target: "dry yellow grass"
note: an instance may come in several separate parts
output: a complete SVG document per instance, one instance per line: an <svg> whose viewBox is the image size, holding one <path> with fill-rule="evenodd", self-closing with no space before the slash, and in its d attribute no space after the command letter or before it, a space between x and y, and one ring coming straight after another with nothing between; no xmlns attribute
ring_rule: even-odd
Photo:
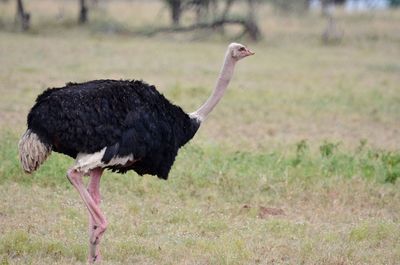
<svg viewBox="0 0 400 265"><path fill-rule="evenodd" d="M149 177L140 178L132 173L124 176L106 174L102 182L103 208L111 223L103 244L105 264L397 264L400 259L399 183L384 183L385 177L399 175L400 119L400 55L399 10L351 16L338 12L339 25L345 32L341 45L323 46L319 38L326 22L316 14L308 16L279 16L270 9L262 6L259 15L265 39L258 43L248 43L257 54L239 65L234 79L225 97L191 144L180 153L168 182ZM0 136L0 264L84 264L86 256L86 213L76 193L65 178L65 171L72 161L56 154L33 176L22 175L15 151L18 136L24 131L26 115L38 94L47 87L60 86L69 81L81 81L99 78L139 78L154 84L168 97L188 111L195 109L205 100L214 84L228 40L214 36L198 41L199 34L178 35L161 35L154 38L144 38L130 33L147 25L167 25L167 14L158 1L113 1L106 4L107 8L93 11L89 25L82 27L75 26L76 1L27 1L27 8L32 14L32 32L20 34L13 24L14 2L0 3ZM260 215L260 206L283 210L284 214L264 217ZM318 149L337 142L342 143L328 155ZM296 146L304 138L310 148L296 153ZM367 141L365 149L359 151L362 138Z"/></svg>
<svg viewBox="0 0 400 265"><path fill-rule="evenodd" d="M217 109L209 123L212 130L203 130L201 134L203 139L213 138L231 145L254 146L289 145L303 139L318 143L325 138L343 142L347 146L357 145L360 139L366 139L374 146L381 148L398 149L400 140L398 131L399 115L399 84L398 44L400 37L396 26L399 16L396 12L350 16L339 13L339 24L345 34L342 44L335 46L323 46L320 41L320 35L325 25L325 20L316 15L302 18L294 16L284 17L276 16L268 8L262 8L259 15L265 38L260 44L250 44L258 55L239 66L234 82L221 107ZM166 12L157 1L146 4L139 2L126 3L118 1L106 4L108 11L95 10L91 17L94 22L81 30L73 25L75 2L40 1L27 7L33 14L33 34L1 33L1 55L3 63L1 89L8 94L3 99L1 115L6 124L23 124L24 114L29 104L40 91L49 86L59 86L71 80L87 80L97 78L141 78L154 84L168 96L190 111L202 102L213 86L227 41L188 41L193 35L186 36L187 41L178 41L185 37L163 36L152 39L107 34L107 23L112 25L124 22L127 28L136 28L147 24L166 23ZM13 5L2 5L6 27L10 26ZM54 16L60 8L64 8L65 18L57 22ZM187 95L197 93L189 102ZM162 18L155 17L159 12ZM65 29L66 20L69 26Z"/></svg>

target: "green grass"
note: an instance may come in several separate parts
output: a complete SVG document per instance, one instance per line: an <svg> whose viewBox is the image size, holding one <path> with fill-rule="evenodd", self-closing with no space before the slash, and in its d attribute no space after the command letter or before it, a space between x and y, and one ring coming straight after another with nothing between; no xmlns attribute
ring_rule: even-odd
<svg viewBox="0 0 400 265"><path fill-rule="evenodd" d="M303 141L284 154L278 150L266 153L260 152L231 151L222 147L191 144L181 150L168 182L151 177L140 177L132 173L122 175L106 173L102 181L103 208L110 220L110 227L102 244L107 263L116 264L135 261L146 264L182 264L202 262L209 264L262 264L267 260L280 264L307 263L305 264L342 262L353 264L365 263L371 260L393 264L400 254L398 211L399 187L393 176L399 176L399 153L372 150L363 144L351 152L342 150L338 144L324 142L315 153ZM86 215L77 195L64 176L70 160L55 153L35 175L25 175L20 171L17 158L15 137L8 135L1 139L0 193L3 199L0 206L2 218L0 249L4 260L11 263L23 260L38 264L43 257L66 265L70 259L75 263L84 262L86 236L82 233L86 228ZM261 217L259 207L272 206L284 210L284 215Z"/></svg>
<svg viewBox="0 0 400 265"><path fill-rule="evenodd" d="M397 264L400 259L399 199L400 153L399 115L400 111L399 38L397 26L400 19L398 11L349 16L338 11L338 22L345 34L342 43L332 46L323 46L319 37L326 23L320 16L278 16L262 6L259 15L265 39L256 44L248 44L257 54L240 62L227 94L190 144L181 149L167 182L148 176L140 177L132 172L125 175L106 173L102 179L102 207L110 223L102 244L104 264L391 264ZM60 154L52 154L43 166L32 175L25 175L20 168L17 151L18 138L26 128L26 116L37 95L46 88L60 86L69 81L80 81L101 78L141 78L153 84L170 99L188 111L195 110L207 97L214 84L228 40L214 35L197 42L198 34L164 35L149 39L133 35L134 30L167 23L167 12L157 13L161 7L158 2L116 1L109 4L107 9L92 11L90 24L83 27L74 26L75 2L39 0L26 6L32 13L32 30L25 34L19 32L13 22L14 2L0 3L0 128L0 264L85 264L87 252L87 213L78 195L65 177L66 171L74 161ZM62 5L66 16L59 20L54 19Z"/></svg>

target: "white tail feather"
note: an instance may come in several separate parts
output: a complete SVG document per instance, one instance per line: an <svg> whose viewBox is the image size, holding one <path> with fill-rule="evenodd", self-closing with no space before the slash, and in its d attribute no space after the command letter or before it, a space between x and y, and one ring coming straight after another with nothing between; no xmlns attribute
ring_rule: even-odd
<svg viewBox="0 0 400 265"><path fill-rule="evenodd" d="M19 147L19 153L21 164L23 168L26 173L31 173L37 169L46 159L51 153L51 146L48 145L42 142L37 134L28 129L22 136L19 142L18 149Z"/></svg>

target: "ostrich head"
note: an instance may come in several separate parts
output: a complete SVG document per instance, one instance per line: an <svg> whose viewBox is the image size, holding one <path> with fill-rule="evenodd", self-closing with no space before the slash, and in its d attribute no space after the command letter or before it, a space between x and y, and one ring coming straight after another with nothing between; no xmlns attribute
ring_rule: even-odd
<svg viewBox="0 0 400 265"><path fill-rule="evenodd" d="M235 64L240 60L251 55L256 54L250 50L245 46L241 44L235 43L231 43L228 47L225 56L224 62L215 87L211 95L203 105L197 110L189 114L192 118L197 120L198 122L202 122L208 115L218 103L222 97L233 75Z"/></svg>
<svg viewBox="0 0 400 265"><path fill-rule="evenodd" d="M232 57L233 58L238 61L239 60L248 56L252 55L256 54L255 53L251 51L245 46L241 44L237 43L231 43L228 48L229 48L229 51Z"/></svg>

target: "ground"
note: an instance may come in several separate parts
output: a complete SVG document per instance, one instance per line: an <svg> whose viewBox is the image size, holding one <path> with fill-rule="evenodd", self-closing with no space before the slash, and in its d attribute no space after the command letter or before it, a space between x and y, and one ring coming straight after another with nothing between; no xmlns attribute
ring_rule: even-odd
<svg viewBox="0 0 400 265"><path fill-rule="evenodd" d="M133 173L122 175L105 173L101 186L103 197L102 207L110 223L102 244L104 264L397 264L400 259L400 195L398 178L400 174L400 88L399 11L349 15L338 12L339 25L344 32L344 37L340 44L323 45L320 38L326 22L317 14L306 16L283 16L261 7L259 16L264 36L260 43L246 43L257 54L240 62L226 95L192 141L180 151L167 182L150 176L140 177ZM135 35L135 31L149 25L167 24L167 14L156 1L136 2L115 1L91 14L91 24L80 28L75 25L75 3L38 0L36 4L26 6L32 13L32 30L28 33L19 33L13 23L14 2L0 3L0 159L0 264L85 264L87 252L87 220L86 211L76 192L65 178L65 172L74 161L56 153L33 176L21 173L16 149L18 138L26 128L26 116L37 95L48 87L56 87L70 81L82 81L101 78L128 79L142 79L153 84L171 100L189 112L195 110L208 96L215 82L229 37L210 36L204 40L205 33L182 35L164 35L148 38Z"/></svg>

